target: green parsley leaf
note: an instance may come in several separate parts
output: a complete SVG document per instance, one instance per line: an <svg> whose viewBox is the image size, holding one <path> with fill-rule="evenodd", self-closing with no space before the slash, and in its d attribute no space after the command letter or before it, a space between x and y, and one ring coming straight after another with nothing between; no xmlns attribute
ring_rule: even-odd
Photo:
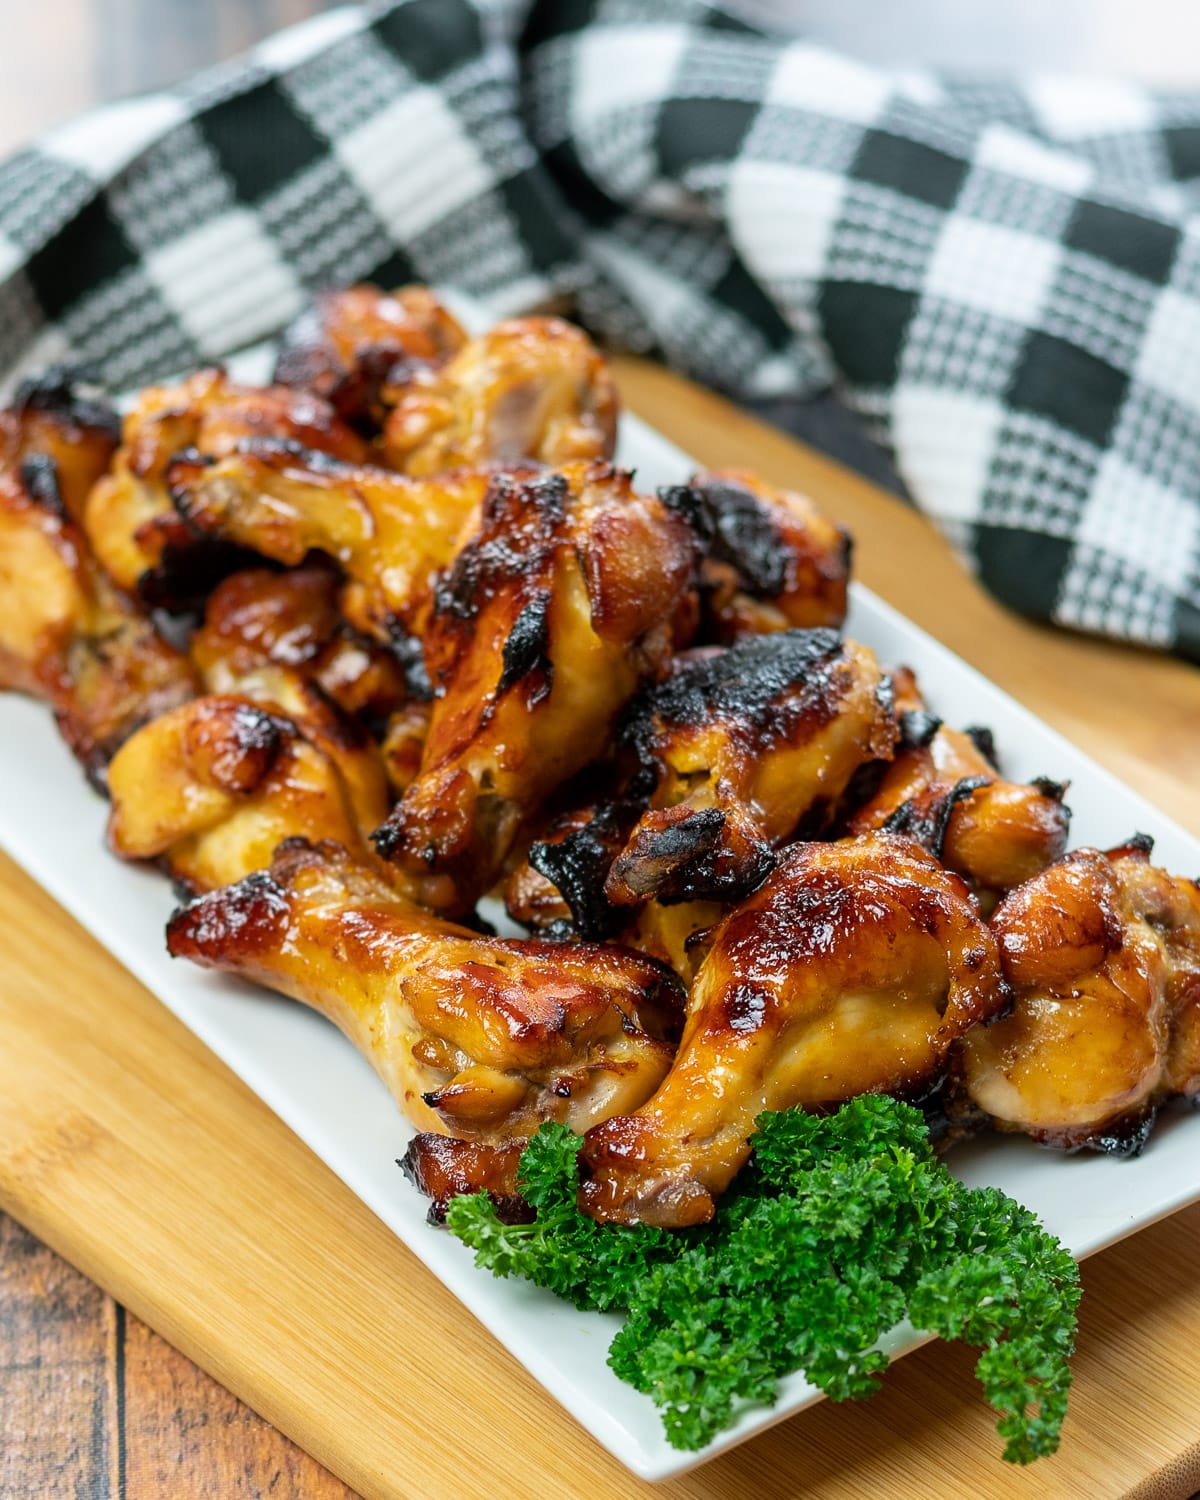
<svg viewBox="0 0 1200 1500"><path fill-rule="evenodd" d="M579 1138L561 1125L544 1125L522 1154L519 1180L538 1217L531 1225L503 1225L486 1193L456 1198L448 1205L447 1224L475 1253L476 1263L499 1276L519 1275L585 1308L627 1310L627 1319L610 1346L609 1366L660 1408L668 1441L683 1449L701 1449L748 1404L773 1405L781 1376L798 1369L835 1401L870 1396L887 1365L878 1341L906 1317L918 1328L980 1348L976 1371L985 1395L998 1414L1005 1459L1022 1464L1055 1451L1067 1404L1079 1287L1076 1263L1027 1210L994 1189L968 1189L951 1176L934 1154L920 1112L884 1096L862 1096L824 1117L795 1110L761 1115L751 1162L719 1205L712 1224L683 1231L598 1225L577 1208Z"/></svg>

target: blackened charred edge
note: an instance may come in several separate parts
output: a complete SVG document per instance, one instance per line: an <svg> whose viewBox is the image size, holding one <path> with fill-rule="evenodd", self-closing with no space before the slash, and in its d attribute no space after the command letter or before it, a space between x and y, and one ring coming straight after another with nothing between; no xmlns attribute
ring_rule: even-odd
<svg viewBox="0 0 1200 1500"><path fill-rule="evenodd" d="M541 679L530 699L530 707L548 697L553 681L553 664L549 656L549 612L550 598L548 592L542 592L527 604L514 621L503 649L501 674L495 691L498 697L517 683L535 674Z"/></svg>
<svg viewBox="0 0 1200 1500"><path fill-rule="evenodd" d="M734 567L746 588L758 597L771 598L780 595L787 586L787 551L781 543L780 535L769 513L751 490L726 481L693 482L690 487L698 495L707 514L710 537L708 549L711 556Z"/></svg>
<svg viewBox="0 0 1200 1500"><path fill-rule="evenodd" d="M529 858L531 866L555 886L571 911L574 924L572 934L589 941L601 941L614 935L628 921L628 911L611 904L604 894L604 885L616 854L624 843L640 812L638 805L622 802L602 807L589 822L555 841L537 841L530 847ZM538 935L547 938L548 931Z"/></svg>
<svg viewBox="0 0 1200 1500"><path fill-rule="evenodd" d="M998 753L993 732L990 728L975 725L966 727L963 732L979 752L994 769L999 769Z"/></svg>
<svg viewBox="0 0 1200 1500"><path fill-rule="evenodd" d="M759 887L775 867L777 856L764 842L737 851L730 847L726 836L726 815L719 809L709 807L662 828L649 828L635 833L628 847L614 863L611 877L637 898L653 898L667 906L695 900L735 901L743 898Z"/></svg>
<svg viewBox="0 0 1200 1500"><path fill-rule="evenodd" d="M532 473L526 468L519 470L502 470L494 474L488 484L482 504L482 516L485 527L498 521L513 505L530 506L553 525L564 517L569 488L566 476L556 471Z"/></svg>
<svg viewBox="0 0 1200 1500"><path fill-rule="evenodd" d="M399 621L393 618L388 623L389 642L391 651L402 667L406 687L411 697L424 702L432 701L434 693L424 658L422 640L407 631Z"/></svg>
<svg viewBox="0 0 1200 1500"><path fill-rule="evenodd" d="M115 443L119 442L121 434L120 418L115 409L101 394L93 372L80 365L61 364L51 366L39 374L22 380L14 395L12 408L18 412L36 410L68 421L75 425L98 431Z"/></svg>
<svg viewBox="0 0 1200 1500"><path fill-rule="evenodd" d="M714 531L711 513L702 492L693 485L671 485L658 488L657 495L664 508L682 517L702 544L707 547L713 541Z"/></svg>
<svg viewBox="0 0 1200 1500"><path fill-rule="evenodd" d="M1152 1106L1137 1114L1109 1124L1082 1143L1085 1148L1123 1159L1132 1159L1138 1157L1145 1147L1152 1132L1156 1119L1157 1109Z"/></svg>
<svg viewBox="0 0 1200 1500"><path fill-rule="evenodd" d="M1126 840L1109 851L1109 858L1118 857L1122 855L1139 855L1147 859L1152 855L1155 843L1154 837L1143 832L1135 832Z"/></svg>
<svg viewBox="0 0 1200 1500"><path fill-rule="evenodd" d="M961 778L946 794L936 799L929 807L922 808L918 799L910 799L895 810L882 826L882 832L912 837L938 859L942 859L951 816L956 805L978 790L991 784L990 777Z"/></svg>
<svg viewBox="0 0 1200 1500"><path fill-rule="evenodd" d="M792 630L741 638L729 648L690 662L664 681L642 690L629 706L617 735L622 746L635 752L640 763L651 757L656 723L694 725L725 713L743 720L766 709L784 693L798 685L818 684L824 669L844 652L841 635L829 628L807 630Z"/></svg>
<svg viewBox="0 0 1200 1500"><path fill-rule="evenodd" d="M1029 784L1045 797L1057 803L1061 804L1064 800L1069 783L1061 782L1045 777L1036 777Z"/></svg>
<svg viewBox="0 0 1200 1500"><path fill-rule="evenodd" d="M24 459L20 466L19 475L21 484L30 498L45 511L64 519L67 513L60 486L58 468L53 458L46 454L35 453Z"/></svg>
<svg viewBox="0 0 1200 1500"><path fill-rule="evenodd" d="M418 1135L410 1142L404 1156L395 1160L407 1179L423 1195L431 1199L426 1221L436 1227L444 1226L449 1202L461 1192L485 1190L501 1222L514 1225L532 1223L536 1217L536 1212L520 1193L500 1193L491 1189L471 1188L464 1179L460 1181L458 1189L437 1197L422 1171L422 1165L425 1143L433 1139L437 1143L445 1142L445 1137L432 1137Z"/></svg>
<svg viewBox="0 0 1200 1500"><path fill-rule="evenodd" d="M715 851L721 844L726 822L726 814L719 808L699 809L685 818L662 827L638 830L630 846L614 864L614 872L635 894L649 896L656 892L670 873Z"/></svg>
<svg viewBox="0 0 1200 1500"><path fill-rule="evenodd" d="M404 844L406 836L399 803L386 820L370 834L370 839L380 857L388 859Z"/></svg>
<svg viewBox="0 0 1200 1500"><path fill-rule="evenodd" d="M943 724L943 720L925 710L910 710L899 715L900 747L907 749L919 749L927 747Z"/></svg>

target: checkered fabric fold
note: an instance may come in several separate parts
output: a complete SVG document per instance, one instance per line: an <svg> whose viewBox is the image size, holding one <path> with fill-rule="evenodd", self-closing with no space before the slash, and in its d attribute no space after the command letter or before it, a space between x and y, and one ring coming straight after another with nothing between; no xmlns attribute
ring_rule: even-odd
<svg viewBox="0 0 1200 1500"><path fill-rule="evenodd" d="M6 384L48 361L80 359L118 389L223 355L276 331L319 285L362 279L454 283L506 314L569 295L583 321L618 345L658 353L689 374L744 397L810 393L833 385L889 449L914 498L1000 599L1032 616L1200 656L1200 97L1073 79L1004 85L874 69L802 41L767 35L717 7L681 0L408 0L382 7L331 11L184 87L105 109L58 131L0 165L0 376Z"/></svg>

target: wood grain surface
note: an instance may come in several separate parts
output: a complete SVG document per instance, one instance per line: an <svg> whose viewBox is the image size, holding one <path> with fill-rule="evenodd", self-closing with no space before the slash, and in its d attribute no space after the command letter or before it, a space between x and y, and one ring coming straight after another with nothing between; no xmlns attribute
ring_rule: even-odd
<svg viewBox="0 0 1200 1500"><path fill-rule="evenodd" d="M233 1076L13 865L0 869L0 1204L365 1497L621 1497L650 1492L597 1447L347 1190ZM1001 1466L989 1415L973 1389L968 1352L934 1345L900 1362L868 1405L815 1408L657 1492L674 1500L795 1496L1184 1497L1200 1486L1200 1207L1154 1227L1088 1262L1072 1410L1060 1455L1026 1473ZM628 404L706 464L755 464L767 477L804 487L856 532L860 577L1193 828L1200 831L1200 794L1193 771L1200 734L1200 673L1178 662L1042 629L1008 616L969 580L917 514L708 394L652 366L620 360L617 374ZM247 1421L232 1401L199 1409L165 1371L148 1334L132 1323L119 1347L126 1367L125 1468L131 1495L290 1493L219 1470L170 1468L204 1428ZM62 1331L76 1407L49 1438L29 1437L26 1464L121 1464L105 1447L117 1328L89 1289L47 1261L45 1299ZM10 1341L27 1433L40 1423L36 1326ZM322 1494L308 1477L280 1469L291 1494ZM10 1231L0 1273L20 1259Z"/></svg>

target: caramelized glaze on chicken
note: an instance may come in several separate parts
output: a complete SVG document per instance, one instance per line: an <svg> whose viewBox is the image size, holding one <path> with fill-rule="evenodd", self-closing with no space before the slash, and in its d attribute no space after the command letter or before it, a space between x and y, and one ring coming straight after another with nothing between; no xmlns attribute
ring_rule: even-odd
<svg viewBox="0 0 1200 1500"><path fill-rule="evenodd" d="M276 383L310 391L329 402L342 418L364 432L378 432L406 383L417 373L438 368L468 340L466 332L436 295L424 286L409 286L390 292L365 284L318 292L312 305L283 334L274 376Z"/></svg>
<svg viewBox="0 0 1200 1500"><path fill-rule="evenodd" d="M417 372L399 389L384 431L383 449L391 465L412 475L429 475L457 467L536 460L555 466L575 460L611 457L615 443L618 403L606 361L582 331L559 319L531 317L502 322L462 347L439 371Z"/></svg>
<svg viewBox="0 0 1200 1500"><path fill-rule="evenodd" d="M313 395L280 387L250 388L232 383L220 368L200 370L179 385L146 388L124 421L122 442L111 473L98 482L88 500L83 522L94 550L111 578L126 592L141 591L150 603L170 607L191 605L231 563L229 556L196 556L195 539L172 505L166 474L172 458L185 451L207 458L224 457L244 438L267 437L291 441L354 463L367 456L364 443L339 420L331 407Z"/></svg>
<svg viewBox="0 0 1200 1500"><path fill-rule="evenodd" d="M168 477L179 511L199 533L231 541L284 564L299 565L316 548L338 561L351 583L342 600L343 611L355 627L384 641L421 633L431 605L434 574L453 560L464 534L472 530L489 480L485 472L461 471L431 479L411 479L373 466L345 464L276 440L247 440L216 464L181 457L170 465Z"/></svg>
<svg viewBox="0 0 1200 1500"><path fill-rule="evenodd" d="M109 765L110 816L107 834L112 851L124 859L161 861L181 889L200 893L233 883L251 872L266 868L281 841L303 835L336 840L367 868L374 860L366 835L388 805L386 785L375 749L363 739L338 746L322 736L311 720L303 730L294 720L245 695L207 695L164 714L142 728L125 743Z"/></svg>
<svg viewBox="0 0 1200 1500"><path fill-rule="evenodd" d="M684 511L707 544L702 572L703 628L706 638L727 642L739 636L786 629L841 625L846 615L851 553L850 533L827 519L805 495L772 486L749 472L730 470L699 473L686 485L661 491L664 501Z"/></svg>
<svg viewBox="0 0 1200 1500"><path fill-rule="evenodd" d="M448 1204L457 1195L487 1191L502 1221L508 1223L532 1222L536 1214L520 1193L518 1175L520 1157L526 1143L525 1139L518 1139L503 1145L490 1145L473 1140L465 1140L422 1131L410 1143L400 1164L412 1183L431 1200L428 1218L434 1224L444 1223Z"/></svg>
<svg viewBox="0 0 1200 1500"><path fill-rule="evenodd" d="M405 704L410 694L404 667L393 651L352 631L339 613L340 580L334 567L316 562L283 572L260 569L241 570L218 585L207 602L203 626L193 636L189 650L211 692L237 691L239 682L252 673L273 665L303 676L347 713L379 724Z"/></svg>
<svg viewBox="0 0 1200 1500"><path fill-rule="evenodd" d="M120 437L120 422L114 409L106 402L88 393L85 381L71 367L57 366L20 384L9 407L0 411L0 470L20 481L22 465L31 465L23 480L32 492L52 490L61 508L72 521L81 522L89 491L111 462Z"/></svg>
<svg viewBox="0 0 1200 1500"><path fill-rule="evenodd" d="M94 780L102 782L109 757L139 725L194 695L197 683L190 662L164 640L140 608L117 591L96 564L83 533L70 514L107 463L113 445L101 422L90 424L65 397L56 406L41 387L0 418L0 685L44 698L53 707L61 734Z"/></svg>
<svg viewBox="0 0 1200 1500"><path fill-rule="evenodd" d="M792 835L803 819L814 833L825 823L860 764L890 757L897 736L890 691L873 652L826 629L744 638L727 651L701 652L684 659L668 679L645 690L624 719L618 743L630 762L655 779L648 806L608 873L604 893L615 904L633 905L652 897L662 902L738 899L760 884L774 865L774 847Z"/></svg>
<svg viewBox="0 0 1200 1500"><path fill-rule="evenodd" d="M368 1057L410 1120L420 1129L494 1144L529 1135L544 1119L562 1120L578 1131L648 1098L668 1068L678 1018L674 977L650 961L619 948L489 939L423 912L333 846L295 841L280 850L271 868L178 911L167 928L170 953L254 979L308 1004L333 1020Z"/></svg>
<svg viewBox="0 0 1200 1500"><path fill-rule="evenodd" d="M965 876L984 896L1000 895L1029 879L1061 857L1066 847L1070 814L1063 801L1065 786L1045 779L1022 785L1001 778L979 742L990 743L990 736L950 730L928 712L913 675L905 668L894 674L903 743L872 796L851 814L843 830L850 835L881 829L915 837L950 869Z"/></svg>
<svg viewBox="0 0 1200 1500"><path fill-rule="evenodd" d="M673 617L694 576L694 540L687 526L655 500L634 493L629 475L604 463L582 463L531 475L501 473L492 478L483 507L481 525L438 584L435 609L425 637L425 660L436 694L419 774L376 837L377 848L420 882L421 900L440 909L466 911L501 872L523 820L536 814L547 798L597 754L621 708L641 683L661 672L671 650Z"/></svg>
<svg viewBox="0 0 1200 1500"><path fill-rule="evenodd" d="M582 1153L588 1177L581 1190L586 1210L600 1220L677 1226L703 1222L747 1155L756 1117L762 1110L832 1105L864 1092L909 1092L939 1073L953 1040L1000 1011L1007 999L994 936L982 921L963 882L910 840L870 835L829 844L805 843L789 848L765 886L723 921L690 992L686 1025L676 1060L658 1092L633 1115L612 1118L588 1134Z"/></svg>
<svg viewBox="0 0 1200 1500"><path fill-rule="evenodd" d="M1200 893L1193 882L1173 877L1149 864L1149 841L1138 841L1107 856L1092 848L1075 851L1007 896L992 918L1006 975L1017 999L1012 1014L966 1037L962 1050L963 1074L970 1100L1002 1129L1021 1130L1047 1145L1130 1151L1141 1147L1159 1101L1173 1093L1195 1094L1200 1088Z"/></svg>

